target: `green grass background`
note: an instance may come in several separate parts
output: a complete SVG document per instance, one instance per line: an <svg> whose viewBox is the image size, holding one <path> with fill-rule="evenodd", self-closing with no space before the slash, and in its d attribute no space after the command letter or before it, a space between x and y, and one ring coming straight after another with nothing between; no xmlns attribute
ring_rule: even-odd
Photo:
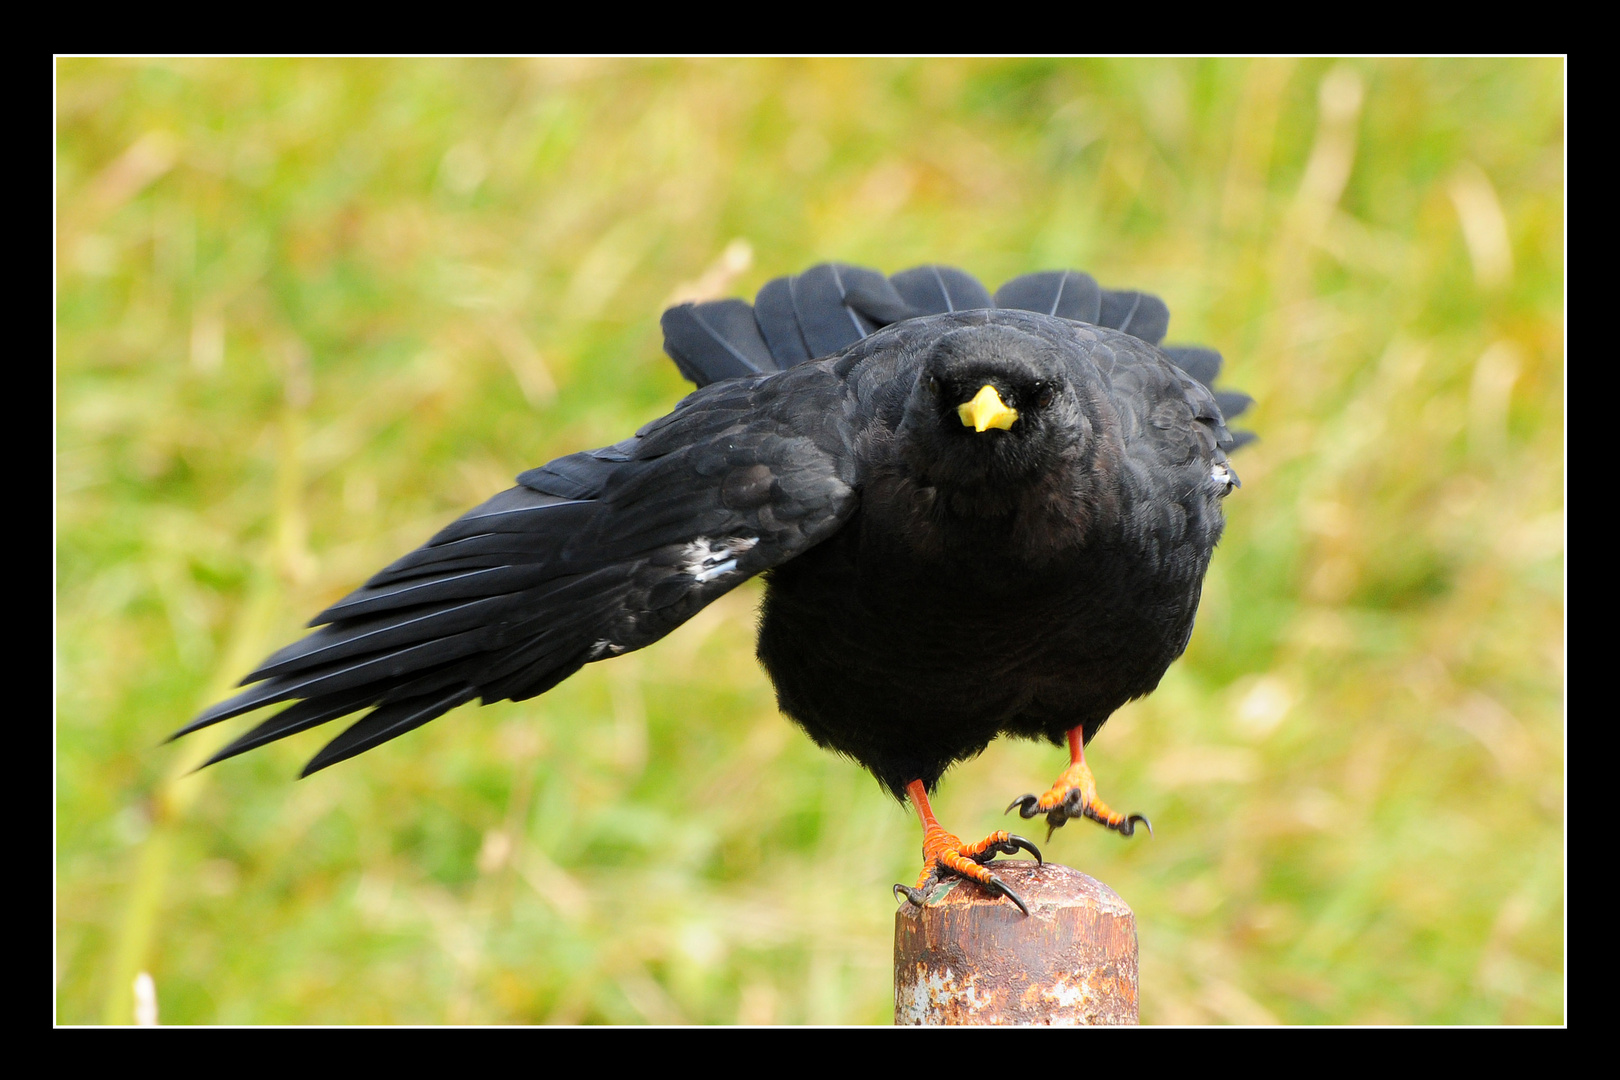
<svg viewBox="0 0 1620 1080"><path fill-rule="evenodd" d="M887 1023L894 883L916 875L920 830L857 766L819 751L779 715L751 648L757 582L737 590L654 648L590 668L536 701L460 710L377 751L299 783L296 770L333 731L319 730L182 779L245 720L166 746L160 742L320 609L527 467L622 436L670 408L686 389L661 351L657 315L673 297L751 293L768 278L833 258L895 271L927 261L961 265L989 283L1056 266L1162 294L1174 312L1171 340L1212 344L1259 404L1191 647L1154 695L1115 716L1089 754L1106 799L1152 816L1158 836L1128 840L1072 824L1044 849L1112 885L1138 913L1145 1023L1560 1023L1564 1004L1563 62L1559 61L60 61L57 68L56 1017L64 1024L130 1020L136 972L152 973L162 1023ZM1008 799L1051 783L1063 753L1009 740L947 776L936 808L965 837L1000 827Z"/></svg>

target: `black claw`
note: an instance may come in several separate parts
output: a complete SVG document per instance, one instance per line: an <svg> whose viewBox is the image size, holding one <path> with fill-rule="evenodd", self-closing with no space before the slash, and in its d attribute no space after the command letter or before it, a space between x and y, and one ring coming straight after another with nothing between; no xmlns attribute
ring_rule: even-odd
<svg viewBox="0 0 1620 1080"><path fill-rule="evenodd" d="M1010 812L1015 807L1019 807L1021 816L1026 819L1036 816L1035 806L1040 801L1035 794L1026 794L1019 797L1009 804L1004 814Z"/></svg>
<svg viewBox="0 0 1620 1080"><path fill-rule="evenodd" d="M926 907L927 893L937 879L931 879L923 889L908 887L897 883L892 887L897 897L902 897L920 909Z"/></svg>
<svg viewBox="0 0 1620 1080"><path fill-rule="evenodd" d="M1044 865L1044 859L1039 849L1027 839L1012 833L1006 846L1005 854L1010 854L1019 849L1027 851L1035 856L1039 865Z"/></svg>
<svg viewBox="0 0 1620 1080"><path fill-rule="evenodd" d="M992 875L986 885L991 891L1001 894L1013 902L1027 918L1029 910L1021 898L998 877Z"/></svg>
<svg viewBox="0 0 1620 1080"><path fill-rule="evenodd" d="M892 888L897 897L903 895L906 899L919 908L926 907L927 893L941 880L940 868L936 866L931 869L929 874L920 888L907 887L897 883Z"/></svg>
<svg viewBox="0 0 1620 1080"><path fill-rule="evenodd" d="M1134 835L1136 822L1142 822L1146 827L1151 837L1153 827L1144 814L1133 814L1119 822L1115 823L1108 822L1088 808L1086 816L1116 831L1124 837L1130 837Z"/></svg>
<svg viewBox="0 0 1620 1080"><path fill-rule="evenodd" d="M1022 850L1032 853L1040 864L1044 865L1044 860L1039 850L1027 839L1016 834L1008 834L1008 839L991 844L986 850L971 858L982 864L989 863L997 854L1012 855Z"/></svg>

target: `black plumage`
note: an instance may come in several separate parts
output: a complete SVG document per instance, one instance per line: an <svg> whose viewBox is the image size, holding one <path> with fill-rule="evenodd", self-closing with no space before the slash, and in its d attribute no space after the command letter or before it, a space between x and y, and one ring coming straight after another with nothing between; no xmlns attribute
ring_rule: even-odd
<svg viewBox="0 0 1620 1080"><path fill-rule="evenodd" d="M993 296L965 272L931 265L895 274L826 263L762 287L752 307L739 299L677 306L663 315L667 351L698 390L628 440L537 467L312 620L315 632L269 657L243 681L248 689L200 714L179 735L270 704L294 702L219 752L214 762L333 719L371 709L308 763L307 774L398 736L473 698L522 700L547 690L586 664L649 645L750 575L767 575L758 651L785 711L819 743L858 760L898 797L931 789L949 765L977 753L998 734L1087 741L1120 705L1151 690L1188 641L1206 567L1222 528L1220 501L1236 484L1225 454L1242 440L1224 426L1250 399L1211 389L1221 358L1208 348L1157 348L1170 314L1157 296L1108 290L1073 270L1031 274L1006 283Z"/></svg>

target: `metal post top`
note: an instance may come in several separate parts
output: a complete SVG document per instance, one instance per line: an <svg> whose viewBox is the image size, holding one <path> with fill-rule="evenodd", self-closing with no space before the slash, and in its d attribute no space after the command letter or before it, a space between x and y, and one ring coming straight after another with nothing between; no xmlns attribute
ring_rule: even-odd
<svg viewBox="0 0 1620 1080"><path fill-rule="evenodd" d="M1004 860L993 863L995 872L1030 908L1027 918L1010 902L969 881L953 880L935 885L921 909L907 901L897 911L895 925L895 1023L903 1025L940 1024L1020 1024L1109 1025L1138 1023L1137 946L1134 917L1128 905L1108 886L1070 867L1027 860Z"/></svg>
<svg viewBox="0 0 1620 1080"><path fill-rule="evenodd" d="M1028 904L1032 918L1051 918L1058 910L1080 906L1117 917L1134 918L1130 908L1120 896L1105 884L1078 870L1052 862L1042 864L1027 859L1001 859L988 865ZM1006 908L1012 918L1023 919L1021 913L1008 901L962 879L954 878L935 884L927 897L928 908ZM916 919L925 913L908 901L900 905L898 917Z"/></svg>

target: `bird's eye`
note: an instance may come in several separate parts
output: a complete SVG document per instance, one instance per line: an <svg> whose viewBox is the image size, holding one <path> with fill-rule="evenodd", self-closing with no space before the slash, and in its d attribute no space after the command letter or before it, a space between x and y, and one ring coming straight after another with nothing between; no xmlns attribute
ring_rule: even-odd
<svg viewBox="0 0 1620 1080"><path fill-rule="evenodd" d="M1054 399L1055 389L1049 384L1042 384L1037 387L1034 403L1036 408L1043 409L1049 406Z"/></svg>
<svg viewBox="0 0 1620 1080"><path fill-rule="evenodd" d="M930 376L927 381L926 386L930 394L937 396L941 393L941 385L938 377Z"/></svg>

